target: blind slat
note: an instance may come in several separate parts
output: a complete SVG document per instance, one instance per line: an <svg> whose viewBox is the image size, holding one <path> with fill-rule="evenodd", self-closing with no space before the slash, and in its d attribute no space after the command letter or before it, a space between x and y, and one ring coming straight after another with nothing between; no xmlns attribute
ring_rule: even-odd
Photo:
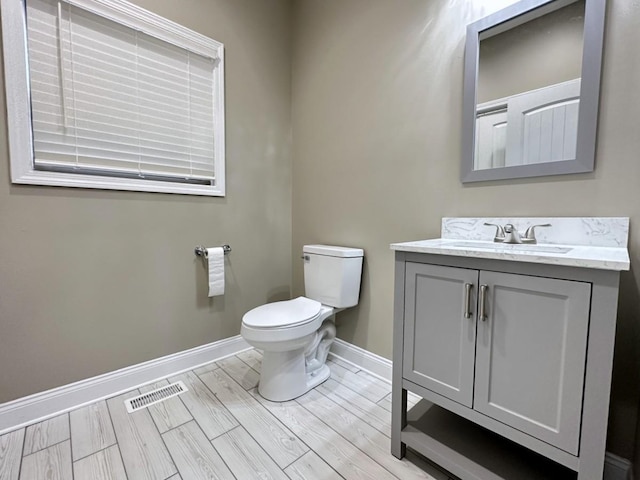
<svg viewBox="0 0 640 480"><path fill-rule="evenodd" d="M119 135L107 134L102 132L98 133L89 130L75 129L74 133L76 138L74 145L83 146L90 146L107 150L119 151L125 153L132 152L136 153L141 151L152 152L159 158L171 159L172 158L189 160L192 157L208 158L212 153L213 148L200 148L193 145L183 145L160 142L148 139L142 139ZM39 133L38 141L54 144L59 143L60 133L46 128L38 128L38 124L34 124L34 131Z"/></svg>
<svg viewBox="0 0 640 480"><path fill-rule="evenodd" d="M75 53L73 65L68 59L63 59L66 76L70 76L73 69L88 75L100 76L105 75L117 81L127 84L133 80L142 88L159 88L170 92L184 84L186 77L171 77L161 70L148 68L134 62L128 62L122 58L100 59L94 57L95 53ZM199 82L196 75L191 80L194 89L203 93L209 91L203 87L206 82ZM202 79L209 80L208 88L211 88L210 79L203 75ZM131 72L135 70L136 76L132 79ZM113 60L110 64L108 60Z"/></svg>
<svg viewBox="0 0 640 480"><path fill-rule="evenodd" d="M114 126L120 126L127 129L133 133L137 131L143 136L157 136L168 139L179 136L188 142L213 142L213 138L211 135L211 126L206 127L194 124L180 128L166 128L159 125L155 125L144 123L138 124L135 119L124 119L113 116L94 114L87 118L77 117L73 117L76 126L82 126L84 122L97 124L95 130L102 130L107 131ZM50 105L42 103L38 104L37 120L34 120L34 124L38 123L55 125L60 128L71 128L70 126L65 127L63 123L64 119L59 105Z"/></svg>

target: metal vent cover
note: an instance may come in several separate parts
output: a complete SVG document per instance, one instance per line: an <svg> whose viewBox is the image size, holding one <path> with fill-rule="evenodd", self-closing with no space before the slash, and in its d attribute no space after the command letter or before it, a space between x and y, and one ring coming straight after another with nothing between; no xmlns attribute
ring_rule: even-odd
<svg viewBox="0 0 640 480"><path fill-rule="evenodd" d="M132 413L141 409L149 407L149 406L163 401L188 391L188 390L182 381L176 382L136 397L125 400L125 405L128 413Z"/></svg>

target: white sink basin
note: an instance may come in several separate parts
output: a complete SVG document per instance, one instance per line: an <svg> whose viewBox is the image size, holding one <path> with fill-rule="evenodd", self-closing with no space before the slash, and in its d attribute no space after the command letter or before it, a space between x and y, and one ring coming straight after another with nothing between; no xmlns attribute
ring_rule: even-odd
<svg viewBox="0 0 640 480"><path fill-rule="evenodd" d="M473 249L487 249L505 251L513 250L516 251L524 251L533 253L537 252L544 253L548 253L565 254L571 251L572 247L560 247L544 245L528 244L507 244L495 242L479 242L463 241L455 242L455 241L442 246L445 246Z"/></svg>

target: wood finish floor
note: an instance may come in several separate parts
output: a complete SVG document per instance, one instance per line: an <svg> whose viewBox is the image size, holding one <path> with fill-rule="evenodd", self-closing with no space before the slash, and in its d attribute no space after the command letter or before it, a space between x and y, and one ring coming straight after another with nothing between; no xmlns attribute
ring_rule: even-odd
<svg viewBox="0 0 640 480"><path fill-rule="evenodd" d="M72 411L31 426L0 436L0 480L183 480L214 479L332 480L336 479L379 480L448 480L447 476L411 452L402 462L390 455L390 384L346 362L330 359L331 378L297 400L281 403L269 402L258 395L256 388L259 378L261 355L258 351L250 350L228 358L135 390ZM182 380L190 391L131 414L126 412L124 400L178 380Z"/></svg>

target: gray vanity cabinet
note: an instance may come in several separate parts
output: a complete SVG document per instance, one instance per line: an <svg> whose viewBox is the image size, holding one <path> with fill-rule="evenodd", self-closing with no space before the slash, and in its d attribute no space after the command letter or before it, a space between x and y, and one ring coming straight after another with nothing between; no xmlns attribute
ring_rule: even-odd
<svg viewBox="0 0 640 480"><path fill-rule="evenodd" d="M405 291L404 377L432 391L574 454L578 452L578 445L589 314L590 287L589 283L408 262L406 268ZM484 301L480 301L480 288L484 291Z"/></svg>
<svg viewBox="0 0 640 480"><path fill-rule="evenodd" d="M403 252L396 252L395 322L394 331L394 385L392 421L392 453L401 458L407 444L464 480L554 478L595 479L602 479L619 273L589 269ZM492 464L490 458L515 458L510 444L548 457L555 468L567 467L569 475L555 473L527 475L496 473L503 465ZM407 412L406 390L414 392L426 400ZM513 459L514 468L527 464L536 469L545 462L531 458L522 461ZM490 450L502 442L507 442L505 449ZM468 437L468 453L463 444Z"/></svg>

